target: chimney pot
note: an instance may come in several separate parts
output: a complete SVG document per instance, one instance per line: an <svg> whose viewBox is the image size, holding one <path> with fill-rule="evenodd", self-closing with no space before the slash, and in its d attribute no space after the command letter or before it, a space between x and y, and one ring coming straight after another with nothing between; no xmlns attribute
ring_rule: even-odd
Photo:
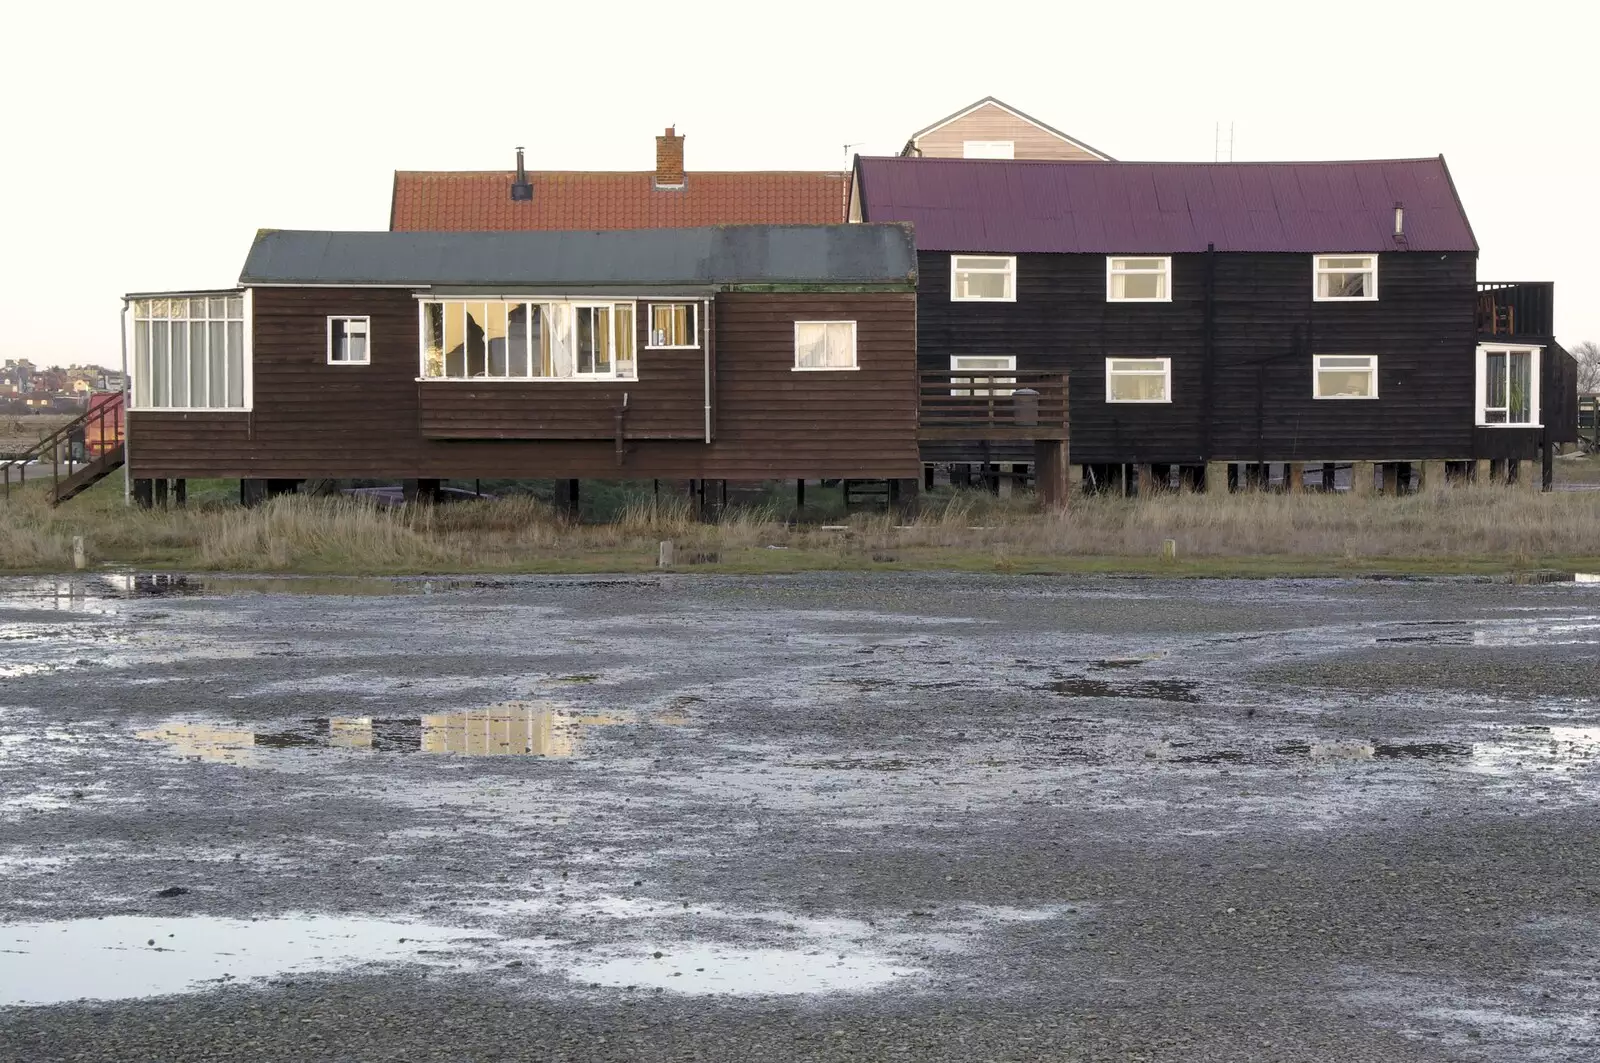
<svg viewBox="0 0 1600 1063"><path fill-rule="evenodd" d="M664 135L656 137L656 166L654 178L655 188L682 188L685 183L684 152L684 136L676 134L674 126L667 126Z"/></svg>

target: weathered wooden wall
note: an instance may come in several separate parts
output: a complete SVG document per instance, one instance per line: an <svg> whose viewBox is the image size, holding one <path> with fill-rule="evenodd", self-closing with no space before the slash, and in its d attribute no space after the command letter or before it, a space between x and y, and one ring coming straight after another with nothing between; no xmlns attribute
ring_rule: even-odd
<svg viewBox="0 0 1600 1063"><path fill-rule="evenodd" d="M135 477L303 478L472 477L696 478L909 477L917 475L915 297L909 292L845 293L726 293L718 296L701 334L712 347L716 439L703 443L704 403L701 351L651 351L638 344L639 380L626 383L418 382L417 300L407 290L262 288L254 291L253 410L239 413L133 411L130 415L130 470ZM859 371L793 373L795 320L857 320ZM326 364L326 317L360 313L372 318L371 364L359 366ZM624 390L630 396L624 459L619 465L614 440L614 410Z"/></svg>
<svg viewBox="0 0 1600 1063"><path fill-rule="evenodd" d="M1457 459L1475 456L1475 256L1469 253L1400 253L1381 256L1377 302L1333 303L1313 301L1311 254L1173 255L1171 303L1107 303L1104 255L1020 254L1015 303L950 301L948 253L921 252L918 296L919 360L925 369L948 369L953 354L1016 355L1019 369L1063 370L1071 374L1072 459L1080 463ZM1174 363L1171 404L1114 404L1105 402L1105 361L1107 357L1170 357ZM1312 354L1377 354L1380 398L1373 400L1314 400ZM1206 341L1208 256L1214 268L1211 359ZM960 457L941 446L940 460L979 460L975 449Z"/></svg>

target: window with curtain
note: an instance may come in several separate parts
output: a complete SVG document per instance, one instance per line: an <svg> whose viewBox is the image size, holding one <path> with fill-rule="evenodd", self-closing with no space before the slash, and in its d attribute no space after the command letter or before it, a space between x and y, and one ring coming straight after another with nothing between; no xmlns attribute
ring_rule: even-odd
<svg viewBox="0 0 1600 1063"><path fill-rule="evenodd" d="M1171 257L1107 257L1107 301L1136 302L1171 301L1170 287Z"/></svg>
<svg viewBox="0 0 1600 1063"><path fill-rule="evenodd" d="M650 305L648 347L659 348L698 347L697 306L692 303L656 303Z"/></svg>
<svg viewBox="0 0 1600 1063"><path fill-rule="evenodd" d="M1016 257L1011 256L952 255L951 260L951 301L1015 301Z"/></svg>
<svg viewBox="0 0 1600 1063"><path fill-rule="evenodd" d="M465 299L457 300L425 300L420 303L422 379L451 380L486 380L637 379L634 303L628 302L535 302Z"/></svg>
<svg viewBox="0 0 1600 1063"><path fill-rule="evenodd" d="M1171 402L1171 358L1152 359L1111 358L1106 360L1106 401L1112 403Z"/></svg>
<svg viewBox="0 0 1600 1063"><path fill-rule="evenodd" d="M136 409L241 409L247 407L244 297L241 292L198 295L151 297L132 300L132 406Z"/></svg>
<svg viewBox="0 0 1600 1063"><path fill-rule="evenodd" d="M1480 347L1478 372L1481 381L1477 424L1487 426L1535 426L1540 423L1539 382L1539 348L1493 347Z"/></svg>
<svg viewBox="0 0 1600 1063"><path fill-rule="evenodd" d="M857 368L856 321L802 321L795 323L795 370L853 370Z"/></svg>
<svg viewBox="0 0 1600 1063"><path fill-rule="evenodd" d="M328 317L328 340L327 359L329 364L368 364L370 360L369 345L370 319L364 316L358 317Z"/></svg>
<svg viewBox="0 0 1600 1063"><path fill-rule="evenodd" d="M1314 259L1314 299L1318 301L1374 301L1378 298L1377 281L1378 255L1316 255Z"/></svg>
<svg viewBox="0 0 1600 1063"><path fill-rule="evenodd" d="M1378 397L1378 357L1373 355L1313 355L1314 399L1374 399Z"/></svg>

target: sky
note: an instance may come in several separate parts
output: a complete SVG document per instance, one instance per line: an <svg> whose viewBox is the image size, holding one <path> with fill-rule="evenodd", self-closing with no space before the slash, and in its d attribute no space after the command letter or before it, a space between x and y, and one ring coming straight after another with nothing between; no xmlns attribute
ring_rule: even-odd
<svg viewBox="0 0 1600 1063"><path fill-rule="evenodd" d="M27 4L7 13L8 52L0 62L4 250L0 260L0 358L29 358L37 364L120 363L120 298L126 292L232 286L257 228L385 229L394 169L511 169L518 144L534 169L652 169L655 135L676 124L693 169L845 169L849 152L894 154L912 132L990 94L1121 160L1213 160L1217 126L1232 127L1235 161L1445 156L1480 244L1480 280L1555 280L1557 336L1567 345L1600 337L1600 81L1593 76L1600 7L1580 0L1364 4L1142 1L1128 4L864 2L634 4L278 2L254 5L149 1L139 4Z"/></svg>

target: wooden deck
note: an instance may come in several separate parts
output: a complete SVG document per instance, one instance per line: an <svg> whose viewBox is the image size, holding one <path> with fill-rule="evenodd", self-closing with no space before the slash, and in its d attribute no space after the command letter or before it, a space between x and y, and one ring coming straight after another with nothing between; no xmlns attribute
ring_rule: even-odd
<svg viewBox="0 0 1600 1063"><path fill-rule="evenodd" d="M923 371L920 375L918 441L1064 441L1069 438L1068 381L1066 373L1017 371Z"/></svg>

